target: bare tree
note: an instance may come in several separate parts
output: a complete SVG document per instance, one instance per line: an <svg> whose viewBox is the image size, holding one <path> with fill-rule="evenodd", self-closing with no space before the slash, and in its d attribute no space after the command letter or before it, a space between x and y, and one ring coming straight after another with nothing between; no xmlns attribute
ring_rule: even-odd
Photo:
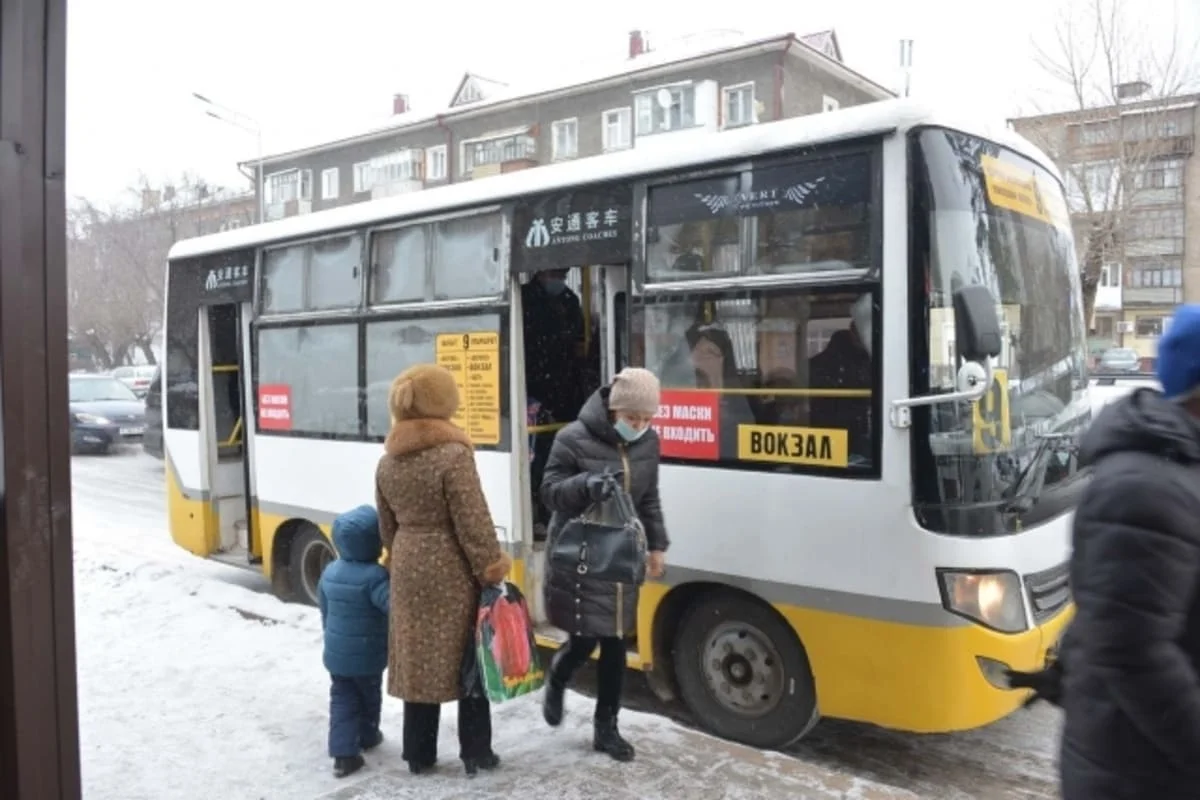
<svg viewBox="0 0 1200 800"><path fill-rule="evenodd" d="M160 332L164 305L165 270L168 251L176 241L251 222L254 205L252 194L237 194L210 186L202 180L185 174L179 181L158 186L143 178L129 190L127 202L103 206L81 198L71 211L68 258L71 326L74 337L87 343L104 369L127 363L138 350L148 363L156 363L151 345Z"/></svg>
<svg viewBox="0 0 1200 800"><path fill-rule="evenodd" d="M1155 36L1147 26L1145 9L1129 0L1070 0L1049 43L1035 43L1037 62L1057 85L1059 99L1053 112L1019 120L1016 127L1055 159L1067 182L1079 253L1086 319L1091 320L1104 265L1123 262L1131 253L1130 243L1140 237L1138 211L1171 187L1181 192L1181 185L1165 186L1164 162L1183 153L1181 139L1191 134L1191 111L1172 106L1171 99L1194 87L1198 78L1197 43L1180 41L1179 27L1155 18L1166 33Z"/></svg>

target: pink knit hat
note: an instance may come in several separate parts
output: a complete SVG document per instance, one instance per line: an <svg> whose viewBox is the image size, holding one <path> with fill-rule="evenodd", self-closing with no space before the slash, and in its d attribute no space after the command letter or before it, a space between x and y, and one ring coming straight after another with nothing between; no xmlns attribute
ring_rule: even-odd
<svg viewBox="0 0 1200 800"><path fill-rule="evenodd" d="M628 366L614 377L609 396L609 410L649 415L655 415L658 409L660 394L660 381L650 370Z"/></svg>

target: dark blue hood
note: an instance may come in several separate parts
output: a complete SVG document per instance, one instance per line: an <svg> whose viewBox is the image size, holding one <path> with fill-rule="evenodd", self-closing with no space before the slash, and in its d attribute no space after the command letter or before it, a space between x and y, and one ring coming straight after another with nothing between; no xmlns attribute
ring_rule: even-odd
<svg viewBox="0 0 1200 800"><path fill-rule="evenodd" d="M368 563L378 561L382 553L378 523L377 511L373 506L363 505L337 516L333 524L333 542L340 558L346 561Z"/></svg>
<svg viewBox="0 0 1200 800"><path fill-rule="evenodd" d="M144 420L145 414L144 404L140 401L132 400L97 400L93 401L70 402L70 411L77 413L85 413L107 418L114 421Z"/></svg>

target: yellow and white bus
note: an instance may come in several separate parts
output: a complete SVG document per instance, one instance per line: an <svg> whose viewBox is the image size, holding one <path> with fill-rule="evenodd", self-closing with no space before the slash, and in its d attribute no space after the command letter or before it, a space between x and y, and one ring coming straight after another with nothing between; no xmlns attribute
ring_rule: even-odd
<svg viewBox="0 0 1200 800"><path fill-rule="evenodd" d="M1088 477L1077 465L1074 442L1089 420L1081 291L1061 180L1044 154L1006 128L963 124L904 99L728 131L665 150L632 150L412 193L181 242L170 251L166 301L165 444L171 534L191 553L262 570L280 595L309 601L331 550L328 525L338 512L373 499L374 471L389 424L386 391L394 375L415 362L440 362L460 375L463 405L458 421L470 434L499 539L515 558L514 578L529 595L545 647L562 640L541 614L542 530L535 524L531 436L556 428L532 415L526 364L554 371L556 362L525 355L526 317L545 296L521 288L542 270L565 270L579 300L583 334L561 376L582 394L627 364L648 366L663 379L661 495L672 543L666 577L645 587L628 658L663 698L680 698L713 733L760 747L780 747L803 736L821 715L918 732L947 732L984 726L1014 711L1025 697L1006 688L1002 670L1043 666L1073 611L1066 572L1071 511ZM955 343L973 338L954 299L979 284L1003 340L982 359Z"/></svg>

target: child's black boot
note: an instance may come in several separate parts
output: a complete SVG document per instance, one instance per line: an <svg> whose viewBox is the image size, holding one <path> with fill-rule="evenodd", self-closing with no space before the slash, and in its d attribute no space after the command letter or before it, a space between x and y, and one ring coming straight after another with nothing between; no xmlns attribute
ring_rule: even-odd
<svg viewBox="0 0 1200 800"><path fill-rule="evenodd" d="M365 761L361 755L334 758L334 773L335 777L340 778L346 777L358 771L365 765Z"/></svg>

